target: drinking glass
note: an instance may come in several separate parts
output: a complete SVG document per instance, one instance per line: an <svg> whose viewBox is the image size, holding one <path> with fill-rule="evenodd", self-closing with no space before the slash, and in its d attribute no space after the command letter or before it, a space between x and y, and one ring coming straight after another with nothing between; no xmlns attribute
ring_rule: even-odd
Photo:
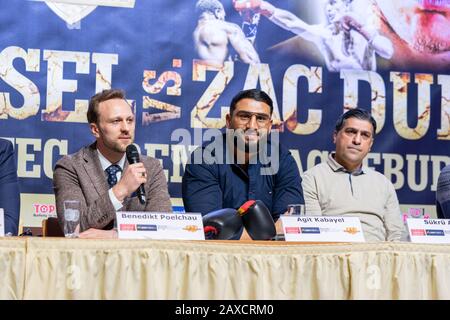
<svg viewBox="0 0 450 320"><path fill-rule="evenodd" d="M80 201L76 200L65 200L64 203L64 233L65 237L70 238L77 238L79 234L80 224L80 212L81 206Z"/></svg>
<svg viewBox="0 0 450 320"><path fill-rule="evenodd" d="M304 216L305 214L305 205L303 204L290 204L287 206L287 210L285 214L286 215L295 215Z"/></svg>

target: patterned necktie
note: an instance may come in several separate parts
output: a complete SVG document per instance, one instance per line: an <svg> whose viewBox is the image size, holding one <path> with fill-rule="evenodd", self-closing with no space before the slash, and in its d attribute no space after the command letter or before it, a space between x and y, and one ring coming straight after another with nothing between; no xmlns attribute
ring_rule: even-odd
<svg viewBox="0 0 450 320"><path fill-rule="evenodd" d="M105 170L108 176L107 175L107 180L110 188L112 188L117 182L117 172L121 171L121 170L120 166L115 164L110 166Z"/></svg>

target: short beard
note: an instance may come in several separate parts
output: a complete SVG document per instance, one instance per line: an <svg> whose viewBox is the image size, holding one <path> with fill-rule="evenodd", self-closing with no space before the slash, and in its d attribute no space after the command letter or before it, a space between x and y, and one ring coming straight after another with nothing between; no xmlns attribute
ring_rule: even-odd
<svg viewBox="0 0 450 320"><path fill-rule="evenodd" d="M117 142L106 145L105 143L105 145L106 147L115 152L121 153L125 153L126 151L126 147L129 145L123 145ZM130 142L133 143L133 140Z"/></svg>
<svg viewBox="0 0 450 320"><path fill-rule="evenodd" d="M243 130L242 134L236 137L233 145L241 151L243 151L246 153L257 153L259 150L259 145L261 137L259 132L256 131L256 132L258 139L255 141L250 141L246 140L245 133ZM241 138L241 141L236 140Z"/></svg>

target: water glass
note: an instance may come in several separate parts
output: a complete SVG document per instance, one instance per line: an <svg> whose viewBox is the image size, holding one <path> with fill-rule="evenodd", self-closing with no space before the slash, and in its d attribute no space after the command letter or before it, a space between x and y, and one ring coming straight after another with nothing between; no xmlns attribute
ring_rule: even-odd
<svg viewBox="0 0 450 320"><path fill-rule="evenodd" d="M305 205L303 204L290 204L287 206L287 210L285 214L286 215L294 215L305 216Z"/></svg>
<svg viewBox="0 0 450 320"><path fill-rule="evenodd" d="M80 201L76 200L65 200L64 203L64 233L65 237L70 238L77 238L79 234L80 224L80 218L81 206Z"/></svg>

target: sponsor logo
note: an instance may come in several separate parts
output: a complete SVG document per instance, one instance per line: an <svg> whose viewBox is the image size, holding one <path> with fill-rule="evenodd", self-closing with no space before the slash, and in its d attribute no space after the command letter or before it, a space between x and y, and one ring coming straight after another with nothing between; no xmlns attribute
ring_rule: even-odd
<svg viewBox="0 0 450 320"><path fill-rule="evenodd" d="M302 227L301 229L301 233L306 234L320 234L320 228L316 227Z"/></svg>
<svg viewBox="0 0 450 320"><path fill-rule="evenodd" d="M45 217L43 218L52 217L56 217L56 208L54 204L46 204L34 203L33 205L32 203L33 211L33 216L36 217Z"/></svg>
<svg viewBox="0 0 450 320"><path fill-rule="evenodd" d="M425 236L426 234L424 229L411 229L411 235L414 236Z"/></svg>
<svg viewBox="0 0 450 320"><path fill-rule="evenodd" d="M410 208L409 207L408 212L409 217L414 218L423 218L425 213L425 209L423 208Z"/></svg>
<svg viewBox="0 0 450 320"><path fill-rule="evenodd" d="M142 224L138 224L137 227L137 231L157 231L157 225L150 225Z"/></svg>
<svg viewBox="0 0 450 320"><path fill-rule="evenodd" d="M182 229L189 232L195 232L200 230L201 229L197 226L193 225L190 225L186 226Z"/></svg>
<svg viewBox="0 0 450 320"><path fill-rule="evenodd" d="M353 227L348 227L343 230L343 231L352 235L357 234L355 233L361 232L357 229L359 228Z"/></svg>
<svg viewBox="0 0 450 320"><path fill-rule="evenodd" d="M136 225L134 224L120 224L120 231L136 231Z"/></svg>
<svg viewBox="0 0 450 320"><path fill-rule="evenodd" d="M426 230L426 235L429 236L445 236L444 232L443 230L427 229Z"/></svg>
<svg viewBox="0 0 450 320"><path fill-rule="evenodd" d="M292 234L300 234L301 232L299 227L286 227L285 229L285 233Z"/></svg>

